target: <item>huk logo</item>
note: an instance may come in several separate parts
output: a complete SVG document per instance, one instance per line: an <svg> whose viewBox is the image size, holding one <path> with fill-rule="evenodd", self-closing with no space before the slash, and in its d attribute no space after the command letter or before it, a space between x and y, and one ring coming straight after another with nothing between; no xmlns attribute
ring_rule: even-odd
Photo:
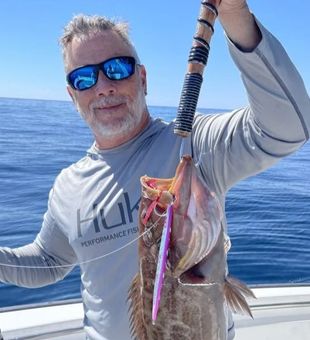
<svg viewBox="0 0 310 340"><path fill-rule="evenodd" d="M134 221L133 217L133 213L139 209L140 199L132 206L127 192L123 194L124 202L117 203L117 209L114 211L115 215L119 215L114 220L118 222L110 225L106 219L105 208L98 209L98 204L96 203L93 204L92 216L88 217L81 217L81 209L77 209L77 234L79 238L83 236L82 233L82 225L91 221L91 223L93 226L95 233L100 233L101 228L108 230L126 225L127 223L131 223Z"/></svg>

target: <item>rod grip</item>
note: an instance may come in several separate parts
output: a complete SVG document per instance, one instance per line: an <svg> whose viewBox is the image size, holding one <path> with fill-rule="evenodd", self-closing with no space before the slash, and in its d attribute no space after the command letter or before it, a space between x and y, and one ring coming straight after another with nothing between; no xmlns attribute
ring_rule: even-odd
<svg viewBox="0 0 310 340"><path fill-rule="evenodd" d="M214 32L214 25L218 12L217 13L218 0L210 0L208 1L202 1L201 3L199 16L197 20L196 32L193 38L192 46L189 54L187 72L184 81L174 128L174 133L183 137L187 137L191 133L194 117L198 102L201 87L203 80L203 72L208 60L210 47L209 43Z"/></svg>
<svg viewBox="0 0 310 340"><path fill-rule="evenodd" d="M174 133L175 133L183 137L187 137L191 133L193 121L196 110L203 78L200 73L186 73L184 81L178 111L174 127Z"/></svg>

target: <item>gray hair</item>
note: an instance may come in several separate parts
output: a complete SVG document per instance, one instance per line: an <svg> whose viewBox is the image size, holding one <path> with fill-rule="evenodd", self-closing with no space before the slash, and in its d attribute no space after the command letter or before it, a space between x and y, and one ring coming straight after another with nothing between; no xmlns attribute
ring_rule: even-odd
<svg viewBox="0 0 310 340"><path fill-rule="evenodd" d="M135 57L138 64L140 63L138 55L134 46L129 37L129 26L127 22L114 20L109 18L96 15L92 16L84 15L85 14L80 14L73 17L71 21L64 27L63 35L60 37L59 42L62 49L62 53L65 66L67 69L67 48L72 42L74 38L81 39L89 37L94 34L110 30L117 33L133 52L133 56Z"/></svg>

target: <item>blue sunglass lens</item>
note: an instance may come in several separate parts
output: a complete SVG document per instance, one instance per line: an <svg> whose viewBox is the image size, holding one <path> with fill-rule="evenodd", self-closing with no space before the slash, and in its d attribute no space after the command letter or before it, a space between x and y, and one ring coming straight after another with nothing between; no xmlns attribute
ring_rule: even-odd
<svg viewBox="0 0 310 340"><path fill-rule="evenodd" d="M80 68L70 73L68 79L71 85L77 90L82 90L87 89L95 85L97 81L97 73L92 66L87 66Z"/></svg>
<svg viewBox="0 0 310 340"><path fill-rule="evenodd" d="M125 79L131 76L134 72L134 62L135 61L130 58L126 58L122 57L123 58L115 58L107 61L103 63L103 71L104 73L109 79L114 80L120 80Z"/></svg>

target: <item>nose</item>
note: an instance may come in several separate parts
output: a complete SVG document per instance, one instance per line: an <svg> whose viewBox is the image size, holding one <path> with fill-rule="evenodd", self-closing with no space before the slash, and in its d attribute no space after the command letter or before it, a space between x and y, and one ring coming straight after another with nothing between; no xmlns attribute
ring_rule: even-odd
<svg viewBox="0 0 310 340"><path fill-rule="evenodd" d="M116 93L116 86L115 81L113 81L109 79L105 76L101 70L100 70L98 74L98 79L96 84L94 88L97 96L105 96L112 95Z"/></svg>

